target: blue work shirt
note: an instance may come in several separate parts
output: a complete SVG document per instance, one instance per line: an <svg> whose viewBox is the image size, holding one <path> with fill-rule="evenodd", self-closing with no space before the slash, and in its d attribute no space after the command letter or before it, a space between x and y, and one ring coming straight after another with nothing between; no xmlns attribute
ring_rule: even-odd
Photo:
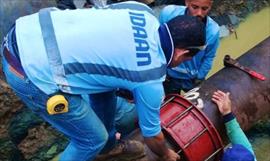
<svg viewBox="0 0 270 161"><path fill-rule="evenodd" d="M241 128L238 122L233 114L234 113L230 113L223 116L223 119L225 124L226 130L227 135L232 145L237 144L244 146L245 148L251 152L254 156L254 161L257 161L255 154L253 150L252 146L247 137Z"/></svg>
<svg viewBox="0 0 270 161"><path fill-rule="evenodd" d="M205 79L206 76L210 70L212 66L216 53L216 51L219 45L219 27L217 23L211 18L208 15L206 18L206 45L207 43L206 49L201 51L194 56L191 60L186 61L182 63L178 66L167 70L169 76L174 78L181 79ZM160 23L165 23L172 19L173 18L179 15L185 15L187 8L188 7L175 5L170 5L168 6L167 6L161 10L159 20L160 18Z"/></svg>
<svg viewBox="0 0 270 161"><path fill-rule="evenodd" d="M48 48L45 43L44 32L41 26L42 22L38 13L20 18L16 21L16 34L21 62L26 74L35 85L47 94L52 94L58 91L73 94L89 94L110 91L119 88L123 88L132 91L135 98L135 102L139 117L139 122L143 136L148 137L155 136L161 132L159 113L160 107L164 94L162 83L165 79L167 63L164 53L162 49L158 29L160 24L149 7L143 4L135 2L126 2L108 6L106 9L94 9L60 10L50 11L51 22L53 27L53 37L55 37L55 42L53 46L57 45L59 55L56 62L57 70L51 62L56 61L48 59Z"/></svg>

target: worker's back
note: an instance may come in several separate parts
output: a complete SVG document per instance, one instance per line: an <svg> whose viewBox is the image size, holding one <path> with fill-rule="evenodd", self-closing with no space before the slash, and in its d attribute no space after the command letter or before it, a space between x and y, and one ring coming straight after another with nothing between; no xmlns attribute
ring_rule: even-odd
<svg viewBox="0 0 270 161"><path fill-rule="evenodd" d="M131 89L136 86L141 82L161 82L164 78L166 65L166 61L162 50L160 44L158 32L159 22L151 13L151 9L144 5L134 2L127 2L109 6L107 9L94 9L62 10L45 11L20 18L16 22L16 35L21 61L25 71L31 81L48 94L57 91L59 86L64 91L70 93L88 93L105 91L117 87L121 87ZM46 53L58 52L60 56L56 62L62 69L64 73L60 79L65 79L64 82L56 80L54 75L60 70L51 68L52 61ZM58 55L54 53L53 56Z"/></svg>

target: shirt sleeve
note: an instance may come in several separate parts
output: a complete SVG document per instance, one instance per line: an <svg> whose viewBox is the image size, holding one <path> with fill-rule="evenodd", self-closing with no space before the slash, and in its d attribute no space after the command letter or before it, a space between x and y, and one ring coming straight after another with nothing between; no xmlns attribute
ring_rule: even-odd
<svg viewBox="0 0 270 161"><path fill-rule="evenodd" d="M134 93L135 103L137 109L140 128L141 128L142 135L145 137L151 137L155 136L161 132L160 117L160 109L161 103L164 97L164 92L162 82L158 83L150 84L148 84L136 88L133 93Z"/></svg>
<svg viewBox="0 0 270 161"><path fill-rule="evenodd" d="M205 54L202 60L201 66L200 67L198 71L198 75L197 78L200 79L205 79L206 76L210 70L212 66L214 58L215 58L217 49L219 45L219 32L217 32L217 34L213 37L212 41L208 44L207 43L207 48L205 50Z"/></svg>
<svg viewBox="0 0 270 161"><path fill-rule="evenodd" d="M225 122L226 129L228 137L232 144L238 144L242 145L248 149L250 151L251 151L254 156L255 156L254 152L250 143L245 134L241 128L235 117L233 119L227 122Z"/></svg>

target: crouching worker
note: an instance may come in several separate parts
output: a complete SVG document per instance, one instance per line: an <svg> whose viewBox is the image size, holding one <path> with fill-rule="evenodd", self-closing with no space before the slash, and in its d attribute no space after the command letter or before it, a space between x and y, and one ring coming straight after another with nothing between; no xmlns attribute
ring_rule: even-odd
<svg viewBox="0 0 270 161"><path fill-rule="evenodd" d="M221 161L256 161L255 155L251 145L249 141L240 126L232 112L231 107L231 102L229 97L229 93L225 93L219 90L215 92L214 93L212 97L212 101L216 103L220 112L222 115L224 120L227 133L228 137L231 142L232 146L226 149L222 157Z"/></svg>
<svg viewBox="0 0 270 161"><path fill-rule="evenodd" d="M160 25L150 8L143 4L136 2L125 2L111 5L104 9L62 10L52 10L44 9L34 14L22 17L16 20L15 26L11 29L5 38L3 48L3 69L8 83L14 91L26 105L69 138L70 142L60 157L60 161L81 161L92 160L102 151L110 150L115 144L115 131L114 117L116 102L115 89L122 88L132 91L135 99L135 104L139 119L139 125L146 144L156 154L164 161L175 161L180 158L174 151L166 147L160 124L159 112L164 93L162 82L164 81L167 67L174 67L183 61L191 58L189 51L185 49L192 46L200 46L205 44L205 33L204 24L195 17L181 16L175 18L165 24ZM92 103L89 104L81 97L87 93Z"/></svg>

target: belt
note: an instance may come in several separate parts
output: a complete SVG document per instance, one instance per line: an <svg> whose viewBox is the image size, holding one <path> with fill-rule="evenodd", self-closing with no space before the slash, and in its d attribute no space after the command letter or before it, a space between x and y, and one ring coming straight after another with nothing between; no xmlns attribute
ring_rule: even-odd
<svg viewBox="0 0 270 161"><path fill-rule="evenodd" d="M25 77L26 76L22 66L20 62L20 60L18 60L18 58L11 54L7 48L5 46L4 49L3 54L7 62L12 68L16 72L21 75Z"/></svg>
<svg viewBox="0 0 270 161"><path fill-rule="evenodd" d="M16 53L18 50L17 49L15 37L15 33L14 30L9 33L10 35L11 33L11 39L12 45L8 46L11 47L12 47L14 52L15 52L14 54L10 52L8 48L5 45L3 51L3 55L5 58L7 62L12 68L12 70L24 77L26 76L20 61L18 55ZM9 42L11 41L7 40L5 41L9 41Z"/></svg>

